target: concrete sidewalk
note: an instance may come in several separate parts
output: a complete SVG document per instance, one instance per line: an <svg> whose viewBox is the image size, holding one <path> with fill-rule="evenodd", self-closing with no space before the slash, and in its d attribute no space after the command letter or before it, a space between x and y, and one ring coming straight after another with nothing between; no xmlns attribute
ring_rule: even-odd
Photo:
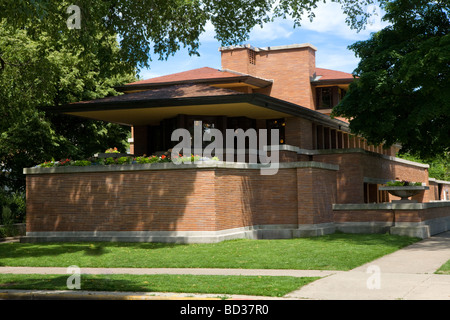
<svg viewBox="0 0 450 320"><path fill-rule="evenodd" d="M450 275L433 274L437 269L450 259L450 232L446 232L421 241L347 272L338 273L318 280L304 287L285 296L289 298L304 299L343 300L394 300L398 299L413 300L450 300Z"/></svg>
<svg viewBox="0 0 450 320"><path fill-rule="evenodd" d="M450 275L433 274L440 266L450 259L450 232L446 232L421 241L359 267L349 271L294 270L240 269L225 269L147 268L81 268L81 274L186 274L209 275L258 275L277 276L314 277L318 276L323 278L309 284L296 291L290 293L280 299L349 300L393 300L397 299L416 300L450 300ZM14 298L19 299L105 299L138 300L221 299L217 296L224 296L230 299L275 299L270 297L262 297L212 294L208 295L170 293L113 293L109 292L55 291L0 290L0 299ZM0 267L0 273L43 274L67 274L67 268Z"/></svg>

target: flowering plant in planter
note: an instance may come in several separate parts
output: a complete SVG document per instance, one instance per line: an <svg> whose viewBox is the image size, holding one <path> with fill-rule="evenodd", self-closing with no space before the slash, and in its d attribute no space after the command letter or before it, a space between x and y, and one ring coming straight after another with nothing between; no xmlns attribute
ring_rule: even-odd
<svg viewBox="0 0 450 320"><path fill-rule="evenodd" d="M389 182L384 186L380 187L379 190L383 190L387 191L393 195L401 198L401 200L393 200L393 202L416 202L412 200L408 200L408 198L419 194L424 192L425 190L429 190L429 186L423 186L421 182L411 182L402 180L404 181L399 181Z"/></svg>
<svg viewBox="0 0 450 320"><path fill-rule="evenodd" d="M412 182L404 180L400 180L402 181L390 181L385 184L388 186L422 186L422 183L420 182Z"/></svg>
<svg viewBox="0 0 450 320"><path fill-rule="evenodd" d="M106 150L105 149L105 153L120 153L117 148L118 147L113 147L115 148L110 148Z"/></svg>
<svg viewBox="0 0 450 320"><path fill-rule="evenodd" d="M219 158L217 157L209 158L205 157L201 157L198 155L184 156L180 154L179 156L176 156L171 160L175 163L190 163L204 161L219 161Z"/></svg>
<svg viewBox="0 0 450 320"><path fill-rule="evenodd" d="M219 158L213 157L212 159L198 156L197 155L185 156L180 155L172 159L170 156L164 155L159 156L153 155L148 157L144 155L145 156L141 156L133 158L129 156L119 157L114 157L98 158L94 157L87 160L75 160L65 159L58 161L56 161L53 159L37 165L37 167L44 167L42 168L65 166L79 166L102 165L116 165L139 164L166 163L170 162L177 163L192 163L196 161L219 161Z"/></svg>

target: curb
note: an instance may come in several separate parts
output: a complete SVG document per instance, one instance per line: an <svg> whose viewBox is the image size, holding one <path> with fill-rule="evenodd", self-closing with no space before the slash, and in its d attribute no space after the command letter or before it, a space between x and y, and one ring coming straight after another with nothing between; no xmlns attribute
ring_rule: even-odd
<svg viewBox="0 0 450 320"><path fill-rule="evenodd" d="M216 296L217 297L199 296L194 296L192 295L186 296L167 293L150 293L128 292L107 292L81 291L77 292L64 290L65 291L58 291L38 290L34 291L26 290L10 290L6 291L0 291L0 300L225 300Z"/></svg>

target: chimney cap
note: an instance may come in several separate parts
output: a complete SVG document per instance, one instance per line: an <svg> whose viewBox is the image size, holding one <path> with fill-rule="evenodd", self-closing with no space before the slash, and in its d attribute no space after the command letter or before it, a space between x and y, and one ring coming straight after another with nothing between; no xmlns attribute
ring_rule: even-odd
<svg viewBox="0 0 450 320"><path fill-rule="evenodd" d="M238 49L248 49L252 50L256 52L265 51L290 50L288 49L290 49L310 48L317 52L317 48L311 44L307 43L303 43L305 44L299 44L283 45L279 46L259 47L253 47L253 46L249 44L230 46L221 47L220 46L219 51L228 51Z"/></svg>

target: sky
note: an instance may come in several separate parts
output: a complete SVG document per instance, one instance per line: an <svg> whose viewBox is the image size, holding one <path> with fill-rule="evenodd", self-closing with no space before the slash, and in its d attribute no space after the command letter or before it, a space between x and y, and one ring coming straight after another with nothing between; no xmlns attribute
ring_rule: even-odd
<svg viewBox="0 0 450 320"><path fill-rule="evenodd" d="M262 47L295 44L310 43L316 47L316 67L352 73L357 66L359 61L353 51L349 50L348 46L358 41L367 40L371 33L378 31L385 27L386 23L381 20L382 13L378 7L373 6L367 10L377 13L371 19L365 30L358 32L350 28L345 21L346 17L338 3L322 3L314 10L315 18L311 23L308 18L303 19L301 27L293 28L293 21L289 19L279 19L271 23L265 24L262 28L258 26L251 31L249 39L243 44L249 44L255 47ZM140 75L141 79L147 79L164 75L205 67L221 69L220 54L218 50L221 45L214 37L214 27L209 22L200 38L199 56L189 56L186 50L181 50L164 61L154 60L150 62L150 68L141 70Z"/></svg>

